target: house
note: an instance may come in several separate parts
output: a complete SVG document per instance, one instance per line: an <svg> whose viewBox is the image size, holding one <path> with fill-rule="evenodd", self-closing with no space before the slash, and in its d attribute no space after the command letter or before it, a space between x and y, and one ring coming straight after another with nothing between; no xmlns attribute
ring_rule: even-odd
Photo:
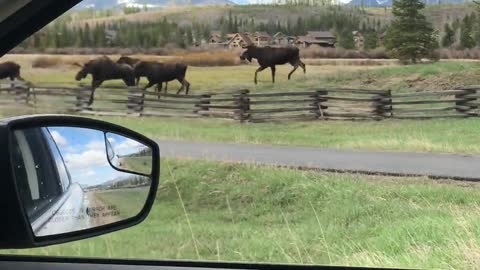
<svg viewBox="0 0 480 270"><path fill-rule="evenodd" d="M105 29L105 39L107 44L110 45L114 44L117 39L118 33L116 30L109 29Z"/></svg>
<svg viewBox="0 0 480 270"><path fill-rule="evenodd" d="M273 35L271 39L270 44L280 46L287 46L291 44L295 41L296 38L291 36L288 36L284 34L281 32L277 32L277 33Z"/></svg>
<svg viewBox="0 0 480 270"><path fill-rule="evenodd" d="M352 33L356 49L363 49L364 47L364 37L362 33L358 31L353 31Z"/></svg>
<svg viewBox="0 0 480 270"><path fill-rule="evenodd" d="M384 46L385 39L387 32L384 32L380 34L379 39L380 46Z"/></svg>
<svg viewBox="0 0 480 270"><path fill-rule="evenodd" d="M266 32L255 32L253 36L253 40L252 40L255 44L257 46L265 46L269 44L271 39L271 36Z"/></svg>
<svg viewBox="0 0 480 270"><path fill-rule="evenodd" d="M211 31L210 34L208 41L209 46L215 47L220 46L222 46L225 42L222 38L222 36L221 31Z"/></svg>
<svg viewBox="0 0 480 270"><path fill-rule="evenodd" d="M294 43L298 46L308 47L312 45L317 45L323 47L335 47L336 42L336 38L331 32L327 31L308 31L306 35L304 36L298 36Z"/></svg>
<svg viewBox="0 0 480 270"><path fill-rule="evenodd" d="M254 43L253 42L250 37L250 34L246 33L236 33L226 44L227 47L231 49L234 48L241 48L244 46L250 45Z"/></svg>

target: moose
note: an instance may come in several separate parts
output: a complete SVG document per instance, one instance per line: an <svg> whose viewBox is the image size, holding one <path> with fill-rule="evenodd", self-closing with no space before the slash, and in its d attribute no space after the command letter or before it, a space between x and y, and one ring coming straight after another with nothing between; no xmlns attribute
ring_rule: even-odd
<svg viewBox="0 0 480 270"><path fill-rule="evenodd" d="M10 62L5 62L0 64L0 79L4 79L8 78L13 81L13 80L18 79L18 80L22 80L24 79L20 76L20 72L21 66L14 62L8 61Z"/></svg>
<svg viewBox="0 0 480 270"><path fill-rule="evenodd" d="M133 67L136 64L142 60L135 58L134 58L127 56L123 56L125 55L121 56L117 62L119 64L127 64Z"/></svg>
<svg viewBox="0 0 480 270"><path fill-rule="evenodd" d="M157 86L158 96L159 97L163 87L163 83L167 83L163 92L167 93L168 82L174 80L178 80L181 84L181 86L177 92L178 95L183 89L188 96L190 87L190 83L185 79L188 66L184 64L178 63L161 63L149 61L135 61L135 59L128 59L128 57L121 57L116 63L121 63L134 62L133 67L136 79L137 79L137 86L141 77L146 77L149 82L145 88L143 89L147 89L155 85Z"/></svg>
<svg viewBox="0 0 480 270"><path fill-rule="evenodd" d="M304 73L306 73L306 66L300 59L299 53L299 49L295 47L287 47L277 48L266 46L268 47L256 47L254 44L242 47L247 50L245 50L240 57L241 60L247 60L251 63L254 58L259 62L260 67L256 70L254 80L255 84L257 84L257 74L270 66L272 73L272 82L275 83L275 79L276 65L280 65L288 63L292 65L294 68L288 75L288 79L289 81L293 73L297 70L299 66L303 69Z"/></svg>
<svg viewBox="0 0 480 270"><path fill-rule="evenodd" d="M92 60L83 65L78 65L83 68L78 72L75 78L78 82L79 81L85 78L90 74L92 75L92 81L91 85L92 89L88 105L91 105L93 102L95 89L99 87L104 81L111 80L122 79L127 86L135 86L135 76L134 71L132 67L126 64L120 64L116 63L106 56L105 56Z"/></svg>

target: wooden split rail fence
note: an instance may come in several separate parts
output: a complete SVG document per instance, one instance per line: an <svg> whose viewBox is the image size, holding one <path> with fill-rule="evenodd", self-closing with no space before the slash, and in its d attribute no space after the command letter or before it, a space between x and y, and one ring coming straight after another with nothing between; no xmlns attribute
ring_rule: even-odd
<svg viewBox="0 0 480 270"><path fill-rule="evenodd" d="M308 91L265 93L251 93L248 89L241 90L205 93L195 93L191 95L159 94L152 91L144 91L135 87L130 88L118 87L101 88L96 90L94 104L90 106L88 102L91 91L88 87L30 87L17 83L13 85L0 85L0 109L26 106L32 108L37 112L73 113L94 115L172 117L204 118L206 117L231 119L243 122L270 122L290 120L364 120L403 119L420 119L456 117L460 118L480 116L480 86L472 86L449 90L431 92L393 93L387 90L331 89L315 89Z"/></svg>

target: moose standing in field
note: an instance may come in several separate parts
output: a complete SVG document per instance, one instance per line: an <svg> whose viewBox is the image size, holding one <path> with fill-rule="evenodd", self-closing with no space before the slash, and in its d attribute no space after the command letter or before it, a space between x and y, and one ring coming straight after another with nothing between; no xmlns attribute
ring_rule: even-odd
<svg viewBox="0 0 480 270"><path fill-rule="evenodd" d="M280 65L290 63L294 68L288 75L288 80L290 80L292 74L297 70L299 66L303 69L304 73L306 73L306 66L300 59L299 53L299 49L295 47L285 47L281 48L267 47L257 47L253 44L245 47L246 51L244 51L240 57L241 60L247 60L251 63L253 58L257 59L260 66L256 71L254 81L257 85L257 74L270 66L272 73L272 82L275 83L275 79L276 65Z"/></svg>
<svg viewBox="0 0 480 270"><path fill-rule="evenodd" d="M119 64L127 64L131 66L132 67L136 64L141 61L141 60L137 58L133 58L128 56L121 56L117 62Z"/></svg>
<svg viewBox="0 0 480 270"><path fill-rule="evenodd" d="M4 79L8 78L12 81L16 79L20 80L24 80L23 79L20 75L20 71L21 67L17 63L9 61L10 62L5 62L0 64L0 79Z"/></svg>
<svg viewBox="0 0 480 270"><path fill-rule="evenodd" d="M157 86L158 96L159 98L164 83L166 83L165 89L165 93L167 93L168 82L173 80L177 80L181 83L181 87L177 92L178 95L181 91L185 90L185 94L188 95L190 87L190 83L185 79L188 66L184 64L178 63L163 63L144 61L137 61L133 65L135 76L137 80L137 86L141 77L146 77L149 82L147 86L143 89L147 89L155 85ZM132 59L126 59L129 57L122 57L116 63L126 63Z"/></svg>
<svg viewBox="0 0 480 270"><path fill-rule="evenodd" d="M91 105L93 102L95 89L99 87L104 81L111 80L122 79L127 86L135 86L135 76L134 71L132 67L126 64L120 64L116 63L109 58L105 56L92 60L83 65L81 70L77 74L75 78L78 82L79 81L87 77L88 73L92 75L92 85L91 83L92 90L88 104Z"/></svg>

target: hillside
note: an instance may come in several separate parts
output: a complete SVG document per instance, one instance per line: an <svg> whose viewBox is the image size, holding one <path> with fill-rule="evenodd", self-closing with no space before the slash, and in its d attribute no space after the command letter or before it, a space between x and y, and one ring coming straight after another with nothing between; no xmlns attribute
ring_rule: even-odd
<svg viewBox="0 0 480 270"><path fill-rule="evenodd" d="M114 16L89 18L90 19L77 20L76 23L82 24L86 23L93 24L124 20L124 21L137 22L156 21L166 17L167 20L181 24L187 23L189 24L194 21L201 23L206 23L215 24L222 16L227 17L230 12L239 19L249 19L253 18L258 23L271 21L275 21L285 22L289 20L293 22L297 21L299 17L306 18L312 16L320 16L327 12L348 13L360 15L365 13L359 7L339 6L322 7L272 5L267 7L264 5L219 5L215 6L174 6L166 8L159 8L132 14L123 14Z"/></svg>
<svg viewBox="0 0 480 270"><path fill-rule="evenodd" d="M229 0L85 0L75 7L78 9L92 8L99 9L113 9L119 7L127 6L132 7L141 7L145 6L150 7L162 7L174 5L231 5L236 4Z"/></svg>
<svg viewBox="0 0 480 270"><path fill-rule="evenodd" d="M377 7L363 8L352 6L337 6L323 7L272 5L267 7L264 5L236 5L230 6L226 5L222 6L179 6L164 8L154 9L133 14L119 14L107 17L97 16L93 18L79 20L75 20L76 23L83 24L87 23L91 24L104 23L123 20L127 21L136 22L156 21L165 18L170 21L181 24L189 24L194 21L201 23L206 23L210 24L214 27L221 17L226 17L231 12L233 16L244 19L254 18L257 23L268 23L269 21L285 23L288 21L295 22L300 18L306 18L313 16L319 17L328 12L355 14L363 18L363 20L379 20L384 24L391 20L392 16L391 12L391 8ZM435 28L442 29L445 22L450 22L457 18L462 18L474 10L471 3L456 4L428 5L425 9L425 13L428 19L434 24ZM375 0L364 0L367 1L377 1Z"/></svg>
<svg viewBox="0 0 480 270"><path fill-rule="evenodd" d="M388 7L392 6L393 0L352 0L347 4L350 5L358 6L375 7L383 7L387 6ZM453 4L466 3L473 2L470 0L424 0L423 2L427 5L449 4Z"/></svg>

